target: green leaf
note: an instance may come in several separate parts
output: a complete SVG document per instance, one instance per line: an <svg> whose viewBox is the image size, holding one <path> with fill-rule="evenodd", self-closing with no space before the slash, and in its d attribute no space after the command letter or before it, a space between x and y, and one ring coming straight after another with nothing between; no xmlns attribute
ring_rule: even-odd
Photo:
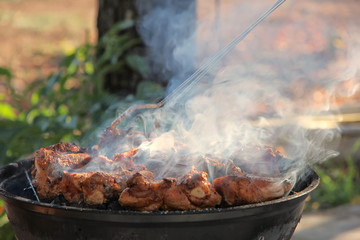
<svg viewBox="0 0 360 240"><path fill-rule="evenodd" d="M132 20L124 20L126 21L122 21L116 24L109 30L107 34L109 35L118 33L119 32L130 28L134 26L134 21Z"/></svg>
<svg viewBox="0 0 360 240"><path fill-rule="evenodd" d="M154 100L152 99L160 98L165 96L165 92L163 88L158 84L148 81L142 81L144 82L140 82L137 87L136 96L137 99L149 99Z"/></svg>
<svg viewBox="0 0 360 240"><path fill-rule="evenodd" d="M15 110L11 105L6 103L0 102L0 119L2 118L4 119L15 120L16 118Z"/></svg>
<svg viewBox="0 0 360 240"><path fill-rule="evenodd" d="M144 78L146 78L148 75L150 71L150 69L148 63L145 58L138 55L132 54L128 54L125 59L126 63L130 68L139 73Z"/></svg>
<svg viewBox="0 0 360 240"><path fill-rule="evenodd" d="M62 72L60 71L59 73L53 74L49 77L45 86L44 92L47 97L52 97L54 93L54 87L56 83L58 83L62 76Z"/></svg>
<svg viewBox="0 0 360 240"><path fill-rule="evenodd" d="M356 153L360 148L360 139L359 139L353 144L351 153L353 154L357 154Z"/></svg>
<svg viewBox="0 0 360 240"><path fill-rule="evenodd" d="M5 76L7 79L8 80L12 79L12 75L11 71L7 68L3 67L0 67L0 75Z"/></svg>
<svg viewBox="0 0 360 240"><path fill-rule="evenodd" d="M8 222L6 223L0 227L0 235L2 240L11 240L15 239L15 237L11 224Z"/></svg>
<svg viewBox="0 0 360 240"><path fill-rule="evenodd" d="M61 65L62 66L66 68L69 67L76 57L76 53L74 53L69 55L68 55L62 60Z"/></svg>
<svg viewBox="0 0 360 240"><path fill-rule="evenodd" d="M85 72L90 75L94 73L94 66L92 62L86 62L84 68L85 68Z"/></svg>

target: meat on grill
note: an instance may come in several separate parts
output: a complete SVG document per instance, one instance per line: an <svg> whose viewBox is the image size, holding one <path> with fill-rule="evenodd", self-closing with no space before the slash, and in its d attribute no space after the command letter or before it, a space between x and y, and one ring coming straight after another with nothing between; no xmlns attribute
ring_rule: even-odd
<svg viewBox="0 0 360 240"><path fill-rule="evenodd" d="M139 173L135 174L128 182L128 187L121 194L119 200L120 205L132 208L133 209L143 211L151 211L160 209L167 210L186 210L208 208L214 207L221 204L221 197L207 179L207 172L199 172L194 169L180 179L170 178L165 178L160 181L154 181L152 178L146 177Z"/></svg>
<svg viewBox="0 0 360 240"><path fill-rule="evenodd" d="M164 202L163 209L168 210L172 210L177 209L181 210L194 209L211 208L221 204L221 197L215 190L215 189L208 180L206 172L200 172L194 169L188 173L184 176L179 179L174 187L167 189L164 193Z"/></svg>
<svg viewBox="0 0 360 240"><path fill-rule="evenodd" d="M243 164L244 168L252 173L249 174L239 167L238 159L224 161L223 159L206 156L202 156L197 166L180 177L167 177L160 180L154 178L154 172L148 170L144 165L134 162L138 149L134 149L128 152L116 153L112 159L99 155L89 155L85 150L74 144L60 143L46 148L42 148L35 153L32 175L34 186L40 199L51 199L58 195L62 194L67 201L73 203L85 203L91 205L103 204L111 200L118 199L119 205L141 211L168 210L188 210L218 207L223 202L229 205L237 205L260 202L279 198L288 193L292 187L290 183L280 179L280 173L276 167L277 155L271 151L265 151L265 158L260 161L264 166L272 167L262 175L258 174L254 164ZM211 179L207 180L210 173Z"/></svg>
<svg viewBox="0 0 360 240"><path fill-rule="evenodd" d="M89 171L90 172L82 172L76 173L64 172L60 187L62 193L66 200L73 203L79 203L84 202L91 205L94 205L106 203L108 200L119 196L122 191L126 188L126 180L131 176L131 172L127 171L110 173Z"/></svg>
<svg viewBox="0 0 360 240"><path fill-rule="evenodd" d="M151 211L159 209L161 206L163 201L162 196L163 191L162 187L167 187L166 182L154 182L154 178L153 175L144 175L138 172L133 175L127 182L127 187L121 194L118 200L121 206L129 207L135 210L144 211Z"/></svg>
<svg viewBox="0 0 360 240"><path fill-rule="evenodd" d="M229 205L238 205L256 203L271 200L282 197L290 191L292 186L288 181L280 180L282 179L267 178L255 176L244 173L243 174L220 177L214 180L213 184L214 184L216 190L222 195L225 202Z"/></svg>
<svg viewBox="0 0 360 240"><path fill-rule="evenodd" d="M42 148L35 153L34 162L34 168L32 172L33 180L38 196L42 199L50 199L62 193L66 200L73 203L79 203L84 202L91 205L98 204L102 204L113 198L118 197L122 191L126 188L126 181L137 171L145 171L145 167L141 165L137 165L131 161L126 162L125 157L130 158L135 152L122 153L115 156L114 161L102 156L92 156L83 152L76 144L60 143L46 148Z"/></svg>
<svg viewBox="0 0 360 240"><path fill-rule="evenodd" d="M91 156L83 152L77 145L73 144L65 143L61 143L46 148L42 148L34 154L34 168L32 172L35 187L40 198L50 198L54 197L60 193L60 184L62 176L64 170L71 169L75 167Z"/></svg>

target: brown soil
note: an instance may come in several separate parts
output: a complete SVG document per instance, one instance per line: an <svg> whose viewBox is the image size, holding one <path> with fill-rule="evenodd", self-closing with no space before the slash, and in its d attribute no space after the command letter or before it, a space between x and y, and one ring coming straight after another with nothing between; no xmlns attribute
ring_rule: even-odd
<svg viewBox="0 0 360 240"><path fill-rule="evenodd" d="M96 24L97 4L97 0L59 0L55 1L51 0L4 0L0 2L0 37L1 41L0 48L0 66L11 69L14 75L13 83L16 89L21 90L28 84L36 79L43 78L57 68L60 57L72 49L84 43L88 40L92 42L96 41ZM6 91L3 86L2 90L0 85L0 93Z"/></svg>

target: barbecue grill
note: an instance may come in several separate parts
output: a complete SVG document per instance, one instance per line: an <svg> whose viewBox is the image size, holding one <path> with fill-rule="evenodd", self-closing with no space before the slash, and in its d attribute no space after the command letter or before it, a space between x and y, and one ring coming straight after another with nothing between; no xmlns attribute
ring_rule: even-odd
<svg viewBox="0 0 360 240"><path fill-rule="evenodd" d="M37 201L31 188L25 172L29 172L32 164L32 159L29 159L10 164L0 169L0 196L4 201L9 220L18 239L98 239L267 239L290 239L301 217L305 200L309 193L316 188L319 183L319 176L310 168L306 169L306 177L299 178L291 194L285 197L275 200L255 204L232 207L221 207L201 210L183 211L167 211L139 212L121 208L113 208L79 206L41 202Z"/></svg>

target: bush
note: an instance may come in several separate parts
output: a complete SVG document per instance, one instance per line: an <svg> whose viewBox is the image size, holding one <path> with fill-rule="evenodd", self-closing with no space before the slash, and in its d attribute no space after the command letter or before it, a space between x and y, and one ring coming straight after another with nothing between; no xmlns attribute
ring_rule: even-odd
<svg viewBox="0 0 360 240"><path fill-rule="evenodd" d="M145 80L148 73L148 64L141 56L133 54L130 50L141 42L127 31L134 23L130 21L125 21L114 26L99 42L97 46L86 43L64 57L57 72L52 74L45 80L37 80L29 86L19 95L12 86L12 74L10 70L4 67L0 67L0 76L6 79L5 84L9 91L10 98L6 99L4 95L0 95L0 166L30 154L41 147L51 145L61 141L70 142L75 142L85 145L96 142L99 129L104 129L115 118L118 113L123 111L130 105L136 102L140 103L151 101L155 98L163 97L164 91L159 85L145 81L139 84L137 95L124 98L110 94L103 89L104 75L115 70L120 71L125 66L134 70L134 74L141 74ZM104 50L103 54L95 59L95 51L100 44Z"/></svg>
<svg viewBox="0 0 360 240"><path fill-rule="evenodd" d="M306 208L308 210L314 210L334 207L343 204L356 203L360 203L360 188L358 187L360 182L360 170L359 166L355 164L355 159L354 157L356 153L360 148L360 139L353 144L352 152L347 155L345 161L336 159L327 162L315 168L315 170L320 177L321 181L318 187L312 194Z"/></svg>
<svg viewBox="0 0 360 240"><path fill-rule="evenodd" d="M64 57L59 66L58 71L52 74L46 79L41 79L31 84L22 93L17 93L12 84L13 75L10 69L0 66L0 77L6 80L1 81L9 91L7 96L0 94L0 166L28 156L41 147L48 146L60 142L75 142L85 146L97 142L98 133L107 127L118 113L122 112L132 104L148 102L164 96L164 92L160 85L145 81L148 73L149 68L146 61L141 56L131 53L131 49L141 42L127 31L134 24L130 20L115 25L99 42L97 46L86 43ZM122 71L123 67L131 68L135 74L140 74L145 80L139 84L137 94L123 98L110 94L103 89L104 75L112 71ZM0 233L1 239L14 239L14 235L4 210L2 201L0 199ZM95 59L95 50L100 44L104 51L102 55Z"/></svg>

